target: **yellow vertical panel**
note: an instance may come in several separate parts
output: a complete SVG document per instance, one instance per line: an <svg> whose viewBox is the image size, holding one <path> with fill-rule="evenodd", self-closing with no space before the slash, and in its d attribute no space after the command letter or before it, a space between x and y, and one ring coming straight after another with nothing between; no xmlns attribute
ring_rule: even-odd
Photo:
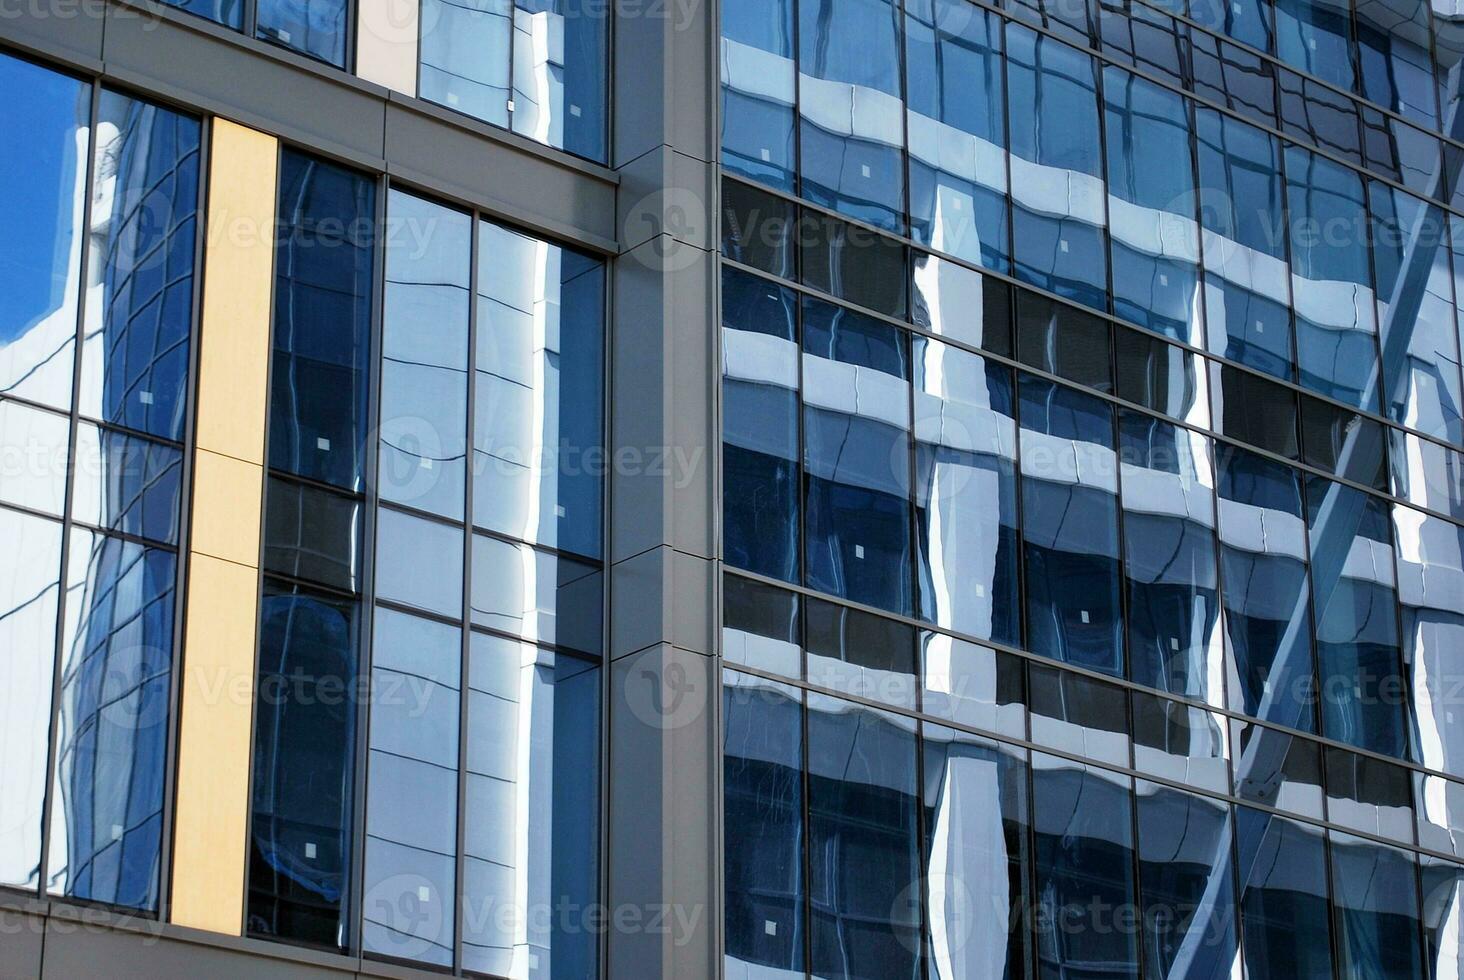
<svg viewBox="0 0 1464 980"><path fill-rule="evenodd" d="M184 640L170 920L177 924L232 935L239 935L243 920L251 729L254 699L259 550L268 375L278 144L273 137L215 119L211 144L198 383L198 411Z"/></svg>
<svg viewBox="0 0 1464 980"><path fill-rule="evenodd" d="M417 88L418 49L420 0L360 0L358 7L357 56L356 72L360 77L407 95L415 96Z"/></svg>

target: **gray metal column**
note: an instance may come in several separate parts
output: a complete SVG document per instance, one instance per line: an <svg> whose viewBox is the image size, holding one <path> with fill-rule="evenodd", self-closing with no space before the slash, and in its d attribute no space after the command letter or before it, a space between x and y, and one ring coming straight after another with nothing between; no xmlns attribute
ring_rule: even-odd
<svg viewBox="0 0 1464 980"><path fill-rule="evenodd" d="M610 409L610 598L612 667L609 676L607 877L609 904L607 977L684 979L716 977L720 928L720 862L717 849L719 747L716 743L717 679L714 644L717 528L716 506L715 205L716 6L696 0L619 0L615 32L613 164L619 174L620 257L614 262Z"/></svg>

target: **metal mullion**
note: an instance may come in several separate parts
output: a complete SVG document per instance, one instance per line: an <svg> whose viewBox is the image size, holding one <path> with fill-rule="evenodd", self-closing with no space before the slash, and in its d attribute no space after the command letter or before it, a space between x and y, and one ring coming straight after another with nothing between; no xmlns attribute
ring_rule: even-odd
<svg viewBox="0 0 1464 980"><path fill-rule="evenodd" d="M603 908L610 908L609 840L611 821L610 761L613 748L610 737L612 655L611 640L614 609L609 585L613 555L612 514L614 483L606 473L600 476L600 521L602 585L600 591L602 617L601 650L597 670L600 716L595 735L598 797L595 816L597 832L595 896ZM604 273L600 322L602 387L600 436L602 449L609 448L615 408L614 353L611 324L618 321L615 314L615 278L610 260L601 260ZM609 959L609 930L602 930L595 939L597 967L600 975L607 975ZM713 275L712 288L716 303L720 303L720 276ZM720 195L720 182L715 182L713 194ZM720 594L720 574L716 574L716 591ZM721 567L718 559L713 563L714 575ZM720 694L720 674L718 670L718 682L713 691ZM714 398L714 404L720 411L720 398ZM608 49L614 51L613 34ZM616 100L607 97L607 108ZM612 72L615 58L608 58ZM719 971L723 959L718 956ZM713 350L720 352L720 343Z"/></svg>

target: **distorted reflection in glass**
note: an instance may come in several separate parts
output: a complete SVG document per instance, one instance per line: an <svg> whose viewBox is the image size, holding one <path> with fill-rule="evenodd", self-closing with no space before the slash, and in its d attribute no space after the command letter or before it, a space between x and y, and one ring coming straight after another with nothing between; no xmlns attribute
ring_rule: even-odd
<svg viewBox="0 0 1464 980"><path fill-rule="evenodd" d="M1329 82L1346 92L1352 90L1355 81L1353 28L1348 4L1337 0L1276 0L1276 52L1283 61Z"/></svg>
<svg viewBox="0 0 1464 980"><path fill-rule="evenodd" d="M804 609L806 663L805 678L810 684L836 691L841 694L885 703L914 710L917 700L917 658L915 629L911 626L865 612L810 597Z"/></svg>
<svg viewBox="0 0 1464 980"><path fill-rule="evenodd" d="M599 567L483 534L473 534L471 622L529 640L595 653L601 649L602 593L604 576Z"/></svg>
<svg viewBox="0 0 1464 980"><path fill-rule="evenodd" d="M727 573L723 578L723 622L721 638L722 658L729 663L742 664L793 678L802 677L802 622L800 614L801 595Z"/></svg>
<svg viewBox="0 0 1464 980"><path fill-rule="evenodd" d="M1362 94L1370 100L1431 128L1437 128L1438 119L1433 82L1433 63L1429 25L1430 5L1422 0L1358 0L1355 13L1359 46L1359 66Z"/></svg>
<svg viewBox="0 0 1464 980"><path fill-rule="evenodd" d="M265 503L263 566L267 571L352 592L359 590L362 507L359 499L270 475L266 480Z"/></svg>
<svg viewBox="0 0 1464 980"><path fill-rule="evenodd" d="M607 55L609 8L593 0L514 0L512 130L543 144L559 148L596 161L605 159L606 123Z"/></svg>
<svg viewBox="0 0 1464 980"><path fill-rule="evenodd" d="M1459 665L1456 651L1464 648L1464 528L1395 504L1392 516L1401 608L1404 663L1410 675L1412 759L1432 769L1464 776L1464 734L1455 723L1457 693L1464 682L1464 666Z"/></svg>
<svg viewBox="0 0 1464 980"><path fill-rule="evenodd" d="M1146 332L1115 325L1113 335L1116 394L1121 398L1194 425L1210 429L1210 380L1205 360L1199 355Z"/></svg>
<svg viewBox="0 0 1464 980"><path fill-rule="evenodd" d="M1362 980L1399 980L1424 977L1415 859L1409 852L1336 832L1330 832L1333 900L1338 934L1339 975Z"/></svg>
<svg viewBox="0 0 1464 980"><path fill-rule="evenodd" d="M1464 523L1464 452L1397 430L1389 429L1390 446L1387 454L1391 467L1391 489L1395 495L1418 507L1430 509Z"/></svg>
<svg viewBox="0 0 1464 980"><path fill-rule="evenodd" d="M917 252L913 257L911 318L915 325L937 335L1003 356L1012 355L1011 288L1009 284L947 260Z"/></svg>
<svg viewBox="0 0 1464 980"><path fill-rule="evenodd" d="M963 725L1018 738L1026 738L1026 704L1025 661L1007 653L931 631L922 631L920 661L923 680L921 710L927 714Z"/></svg>
<svg viewBox="0 0 1464 980"><path fill-rule="evenodd" d="M509 123L510 56L515 8L511 0L422 0L420 13L421 29L418 88L421 97L504 128Z"/></svg>
<svg viewBox="0 0 1464 980"><path fill-rule="evenodd" d="M378 597L410 605L427 611L454 618L461 614L463 583L463 531L459 528L422 519L383 507L378 511L376 553L391 558L376 565L375 586Z"/></svg>
<svg viewBox="0 0 1464 980"><path fill-rule="evenodd" d="M1464 784L1440 776L1414 772L1412 776L1417 817L1417 840L1420 845L1438 851L1464 857Z"/></svg>
<svg viewBox="0 0 1464 980"><path fill-rule="evenodd" d="M1033 661L1028 663L1028 694L1031 740L1036 743L1108 764L1127 766L1130 758L1130 745L1128 691L1124 688L1091 677Z"/></svg>
<svg viewBox="0 0 1464 980"><path fill-rule="evenodd" d="M1229 792L1230 733L1227 719L1218 713L1187 703L1154 696L1139 690L1132 690L1130 696L1133 724L1134 766L1137 770L1200 788L1222 793Z"/></svg>
<svg viewBox="0 0 1464 980"><path fill-rule="evenodd" d="M64 511L67 476L71 468L68 464L70 424L67 417L6 400L0 400L0 446L6 447L4 465L0 467L0 501L60 517Z"/></svg>
<svg viewBox="0 0 1464 980"><path fill-rule="evenodd" d="M1464 971L1464 948L1461 944L1460 921L1464 913L1464 866L1437 857L1419 855L1423 925L1425 941L1425 961L1431 977L1459 976Z"/></svg>
<svg viewBox="0 0 1464 980"><path fill-rule="evenodd" d="M467 456L469 277L472 219L466 214L394 190L388 196L381 371L379 490L381 498L458 520L463 518Z"/></svg>
<svg viewBox="0 0 1464 980"><path fill-rule="evenodd" d="M77 426L72 514L78 520L113 531L145 538L164 544L177 544L180 527L180 492L184 454L173 447L82 422Z"/></svg>
<svg viewBox="0 0 1464 980"><path fill-rule="evenodd" d="M794 142L796 93L793 10L793 0L749 0L721 5L720 57L721 75L721 167L788 192L795 191L796 149Z"/></svg>
<svg viewBox="0 0 1464 980"><path fill-rule="evenodd" d="M1324 751L1326 774L1327 818L1331 822L1366 833L1410 844L1414 842L1415 826L1410 771L1380 759L1328 745Z"/></svg>
<svg viewBox="0 0 1464 980"><path fill-rule="evenodd" d="M258 0L256 15L258 36L343 69L347 62L347 41L353 7L348 0Z"/></svg>
<svg viewBox="0 0 1464 980"><path fill-rule="evenodd" d="M1236 808L1236 855L1241 903L1242 945L1248 977L1288 977L1324 980L1333 976L1329 923L1327 863L1322 829L1309 824L1242 806Z"/></svg>

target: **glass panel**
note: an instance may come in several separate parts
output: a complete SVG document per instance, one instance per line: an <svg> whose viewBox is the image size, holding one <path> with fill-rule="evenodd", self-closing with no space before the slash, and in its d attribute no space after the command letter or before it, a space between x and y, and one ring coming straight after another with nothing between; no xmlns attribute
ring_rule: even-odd
<svg viewBox="0 0 1464 980"><path fill-rule="evenodd" d="M1464 784L1439 776L1413 772L1413 780L1417 814L1417 839L1421 846L1464 857Z"/></svg>
<svg viewBox="0 0 1464 980"><path fill-rule="evenodd" d="M788 581L798 581L800 528L799 509L799 439L798 398L800 374L797 340L798 297L791 290L733 269L724 268L722 286L723 458L723 532L725 560L733 566Z"/></svg>
<svg viewBox="0 0 1464 980"><path fill-rule="evenodd" d="M379 608L375 611L371 661L372 698L370 716L362 945L367 952L447 966L453 962L458 795L461 629Z"/></svg>
<svg viewBox="0 0 1464 980"><path fill-rule="evenodd" d="M791 193L795 188L796 150L794 143L796 89L792 0L749 0L721 5L720 63L721 67L721 166Z"/></svg>
<svg viewBox="0 0 1464 980"><path fill-rule="evenodd" d="M1023 739L1027 736L1026 720L1025 661L1007 653L930 631L921 632L921 663L923 675L921 710L927 714L963 725Z"/></svg>
<svg viewBox="0 0 1464 980"><path fill-rule="evenodd" d="M169 4L178 7L237 30L242 30L244 0L163 0Z"/></svg>
<svg viewBox="0 0 1464 980"><path fill-rule="evenodd" d="M1393 508L1394 537L1401 605L1404 660L1410 673L1412 738L1411 757L1429 768L1464 776L1464 731L1455 723L1457 694L1464 686L1464 669L1459 664L1457 651L1464 648L1464 528L1396 504Z"/></svg>
<svg viewBox="0 0 1464 980"><path fill-rule="evenodd" d="M1117 395L1121 398L1198 426L1210 428L1210 402L1207 364L1201 356L1142 331L1116 326L1114 330L1114 353Z"/></svg>
<svg viewBox="0 0 1464 980"><path fill-rule="evenodd" d="M1364 105L1361 112L1363 128L1363 148L1368 168L1391 178L1418 194L1447 201L1447 174L1441 170L1441 146L1437 138Z"/></svg>
<svg viewBox="0 0 1464 980"><path fill-rule="evenodd" d="M0 564L0 710L0 739L9 748L0 755L0 784L7 788L0 796L0 883L34 890L39 882L43 800L46 789L48 742L56 639L62 533L61 524L0 508L0 539L4 539L10 560Z"/></svg>
<svg viewBox="0 0 1464 980"><path fill-rule="evenodd" d="M732 260L787 279L796 279L797 239L794 233L798 226L798 208L794 203L739 181L724 178L721 183L721 254ZM724 17L733 9L742 10L751 7L749 3L723 9ZM722 167L730 169L725 146Z"/></svg>
<svg viewBox="0 0 1464 980"><path fill-rule="evenodd" d="M1266 0L1189 0L1189 16L1201 25L1262 51L1273 51L1274 33L1274 22L1272 4Z"/></svg>
<svg viewBox="0 0 1464 980"><path fill-rule="evenodd" d="M1292 390L1261 377L1232 367L1211 362L1211 387L1215 401L1214 416L1216 431L1276 454L1292 459L1300 459L1298 424L1297 394Z"/></svg>
<svg viewBox="0 0 1464 980"><path fill-rule="evenodd" d="M281 154L278 243L276 249L269 466L355 491L361 487L364 444L367 428L368 351L371 320L375 182L350 171L286 148Z"/></svg>
<svg viewBox="0 0 1464 980"><path fill-rule="evenodd" d="M1300 399L1302 438L1302 460L1309 465L1334 473L1344 478L1380 489L1386 489L1385 438L1382 424L1357 412L1308 395L1302 395Z"/></svg>
<svg viewBox="0 0 1464 980"><path fill-rule="evenodd" d="M179 536L182 452L172 447L81 422L77 429L75 484L73 490L72 512L74 519L108 530L143 537L166 544L176 544Z"/></svg>
<svg viewBox="0 0 1464 980"><path fill-rule="evenodd" d="M1388 429L1391 445L1388 455L1391 465L1391 485L1393 493L1412 504L1439 512L1464 523L1464 453L1395 429Z"/></svg>
<svg viewBox="0 0 1464 980"><path fill-rule="evenodd" d="M514 11L512 0L421 0L420 21L419 96L505 128L509 124L510 56Z"/></svg>
<svg viewBox="0 0 1464 980"><path fill-rule="evenodd" d="M528 640L568 647L588 653L598 652L602 647L603 579L601 568L481 534L473 535L471 615L472 624L499 630Z"/></svg>
<svg viewBox="0 0 1464 980"><path fill-rule="evenodd" d="M931 980L983 977L1016 980L1031 976L1028 932L1031 912L1028 882L1031 864L1028 834L1030 823L1025 752L989 740L927 724L923 728L924 874L928 898L928 961Z"/></svg>
<svg viewBox="0 0 1464 980"><path fill-rule="evenodd" d="M1276 0L1277 53L1283 61L1348 91L1353 88L1354 80L1352 24L1348 4L1339 0Z"/></svg>
<svg viewBox="0 0 1464 980"><path fill-rule="evenodd" d="M330 598L266 579L262 598L255 726L247 934L328 947L344 947L348 941L348 894L352 856L352 826L357 697L358 604L353 601Z"/></svg>
<svg viewBox="0 0 1464 980"><path fill-rule="evenodd" d="M1017 536L1016 434L1011 369L938 341L917 337L912 340L915 375L916 494L917 552L921 617L942 626L1011 646L1020 645L1020 608Z"/></svg>
<svg viewBox="0 0 1464 980"><path fill-rule="evenodd" d="M464 513L467 433L469 284L472 220L469 215L393 190L388 197L386 261L381 369L379 491L382 498L461 520Z"/></svg>
<svg viewBox="0 0 1464 980"><path fill-rule="evenodd" d="M1230 707L1259 718L1306 731L1314 731L1314 673L1305 527L1300 474L1288 466L1227 446L1219 456L1221 566L1230 675L1229 688Z"/></svg>
<svg viewBox="0 0 1464 980"><path fill-rule="evenodd" d="M514 131L539 142L594 160L604 160L606 132L607 47L609 8L596 0L516 0L514 13L512 122Z"/></svg>
<svg viewBox="0 0 1464 980"><path fill-rule="evenodd" d="M805 956L804 820L802 695L797 689L730 671L723 671L723 790L725 914L724 919L726 969L728 976L760 974L802 976Z"/></svg>
<svg viewBox="0 0 1464 980"><path fill-rule="evenodd" d="M1325 751L1327 799L1327 816L1330 821L1366 833L1410 844L1414 843L1415 821L1411 796L1410 771L1375 758L1328 746Z"/></svg>
<svg viewBox="0 0 1464 980"><path fill-rule="evenodd" d="M71 538L60 698L60 714L47 887L52 894L150 910L157 907L175 608L176 558L172 553L77 529Z"/></svg>
<svg viewBox="0 0 1464 980"><path fill-rule="evenodd" d="M1337 932L1340 975L1360 980L1416 978L1424 977L1419 928L1418 885L1414 858L1407 852L1335 832L1330 834L1332 859L1333 899Z"/></svg>
<svg viewBox="0 0 1464 980"><path fill-rule="evenodd" d="M378 512L375 575L376 595L380 598L403 603L453 618L461 616L463 584L463 533L461 529L426 520L382 507Z"/></svg>
<svg viewBox="0 0 1464 980"><path fill-rule="evenodd" d="M603 356L605 271L599 260L480 221L474 444L474 524L526 540L592 557L601 553L601 490L603 479Z"/></svg>
<svg viewBox="0 0 1464 980"><path fill-rule="evenodd" d="M898 242L872 231L804 208L798 238L801 258L802 280L804 284L861 306L901 319L906 316L907 302L906 248Z"/></svg>
<svg viewBox="0 0 1464 980"><path fill-rule="evenodd" d="M341 68L346 67L346 43L348 35L348 19L352 6L347 0L261 0L257 9L257 33L259 37L272 41Z"/></svg>
<svg viewBox="0 0 1464 980"><path fill-rule="evenodd" d="M811 973L830 980L915 976L918 972L921 898L916 739L913 720L811 693L807 700L810 928Z"/></svg>
<svg viewBox="0 0 1464 980"><path fill-rule="evenodd" d="M1193 82L1196 93L1235 111L1256 123L1274 128L1277 124L1276 111L1277 93L1276 66L1260 54L1218 40L1201 32L1191 32ZM1242 3L1253 2L1269 7L1265 0L1242 0ZM1207 3L1223 0L1198 0Z"/></svg>
<svg viewBox="0 0 1464 980"><path fill-rule="evenodd" d="M1223 794L1229 791L1230 734L1226 718L1217 713L1184 703L1154 696L1137 690L1131 692L1134 748L1134 766L1137 770Z"/></svg>
<svg viewBox="0 0 1464 980"><path fill-rule="evenodd" d="M1024 290L1017 290L1017 356L1023 363L1098 391L1113 392L1112 346L1109 321Z"/></svg>
<svg viewBox="0 0 1464 980"><path fill-rule="evenodd" d="M917 667L914 629L902 623L817 599L808 599L805 604L806 650L806 678L809 683L846 695L912 709L916 706Z"/></svg>
<svg viewBox="0 0 1464 980"><path fill-rule="evenodd" d="M1033 752L1032 765L1037 957L1039 977L1090 975L1111 978L1138 978L1140 955L1134 927L1123 927L1120 909L1132 909L1136 900L1131 778L1098 768Z"/></svg>
<svg viewBox="0 0 1464 980"><path fill-rule="evenodd" d="M1007 38L1015 274L1022 280L1101 310L1107 308L1107 265L1103 228L1105 221L1096 69L1091 57L1050 38L1010 24Z"/></svg>
<svg viewBox="0 0 1464 980"><path fill-rule="evenodd" d="M1357 0L1356 9L1362 94L1371 100L1432 128L1437 128L1438 121L1433 80L1429 17L1430 5L1420 0Z"/></svg>
<svg viewBox="0 0 1464 980"><path fill-rule="evenodd" d="M912 0L906 5L907 125L909 143L911 232L916 242L1003 273L1008 270L1007 167L1005 144L1005 100L1000 45L1000 20L989 12L971 9L965 0Z"/></svg>
<svg viewBox="0 0 1464 980"><path fill-rule="evenodd" d="M1011 319L1012 297L1011 287L1003 281L983 275L956 263L920 253L915 253L913 272L912 321L927 331L998 355L1011 357L1013 349Z"/></svg>
<svg viewBox="0 0 1464 980"><path fill-rule="evenodd" d="M1430 977L1446 977L1464 969L1464 954L1457 926L1464 897L1464 867L1441 859L1425 856L1420 856L1421 864L1423 924L1426 943L1425 955Z"/></svg>
<svg viewBox="0 0 1464 980"><path fill-rule="evenodd" d="M1238 806L1236 810L1236 850L1241 900L1242 941L1247 975L1254 977L1288 977L1324 980L1333 976L1328 923L1327 866L1322 829L1277 815Z"/></svg>
<svg viewBox="0 0 1464 980"><path fill-rule="evenodd" d="M1123 63L1160 77L1178 87L1185 85L1185 67L1188 51L1188 29L1174 19L1133 0L1102 0L1099 5L1099 24L1103 51ZM1170 0L1159 5L1183 14L1183 0Z"/></svg>
<svg viewBox="0 0 1464 980"><path fill-rule="evenodd" d="M0 112L0 129L12 136L0 150L0 203L9 219L0 252L0 263L6 271L6 288L0 294L0 391L68 410L72 401L72 363L75 358L76 303L81 292L82 206L86 198L86 162L91 134L85 122L91 112L91 85L0 53L0 90L8 93Z"/></svg>
<svg viewBox="0 0 1464 980"><path fill-rule="evenodd" d="M66 477L71 468L68 463L70 425L67 418L10 401L0 400L0 501L61 516L65 505Z"/></svg>
<svg viewBox="0 0 1464 980"><path fill-rule="evenodd" d="M910 447L910 389L905 336L898 328L857 313L807 298L803 302L803 371L806 486L806 584L821 591L907 615L911 612Z"/></svg>
<svg viewBox="0 0 1464 980"><path fill-rule="evenodd" d="M822 0L799 3L799 90L802 194L809 200L896 233L902 229L904 144L898 5L890 0Z"/></svg>
<svg viewBox="0 0 1464 980"><path fill-rule="evenodd" d="M1361 121L1357 103L1348 96L1292 72L1280 68L1278 74L1282 130L1300 142L1312 144L1329 151L1356 165L1362 165Z"/></svg>
<svg viewBox="0 0 1464 980"><path fill-rule="evenodd" d="M1322 819L1323 807L1321 745L1307 738L1277 729L1253 723L1232 721L1233 739L1236 749L1234 768L1235 794L1241 798L1301 815Z"/></svg>
<svg viewBox="0 0 1464 980"><path fill-rule="evenodd" d="M265 570L350 592L359 591L361 518L361 502L356 498L328 492L312 486L270 476L266 484L263 558ZM382 562L394 562L395 556L383 553Z"/></svg>
<svg viewBox="0 0 1464 980"><path fill-rule="evenodd" d="M1220 620L1215 534L1215 474L1211 464L1209 440L1201 435L1131 410L1119 410L1120 451L1129 634L1130 678L1159 690L1223 705L1223 632Z"/></svg>
<svg viewBox="0 0 1464 980"><path fill-rule="evenodd" d="M1034 662L1028 663L1031 738L1036 743L1114 765L1128 766L1130 762L1129 714L1126 689L1085 676Z"/></svg>
<svg viewBox="0 0 1464 980"><path fill-rule="evenodd" d="M799 595L730 574L723 577L723 606L722 657L726 662L743 664L796 679L802 677L802 648L803 638Z"/></svg>
<svg viewBox="0 0 1464 980"><path fill-rule="evenodd" d="M1020 395L1023 537L1026 573L1027 645L1034 653L1117 676L1124 674L1124 627L1121 615L1117 477L1112 406L1098 398L1027 375L1019 376Z"/></svg>

